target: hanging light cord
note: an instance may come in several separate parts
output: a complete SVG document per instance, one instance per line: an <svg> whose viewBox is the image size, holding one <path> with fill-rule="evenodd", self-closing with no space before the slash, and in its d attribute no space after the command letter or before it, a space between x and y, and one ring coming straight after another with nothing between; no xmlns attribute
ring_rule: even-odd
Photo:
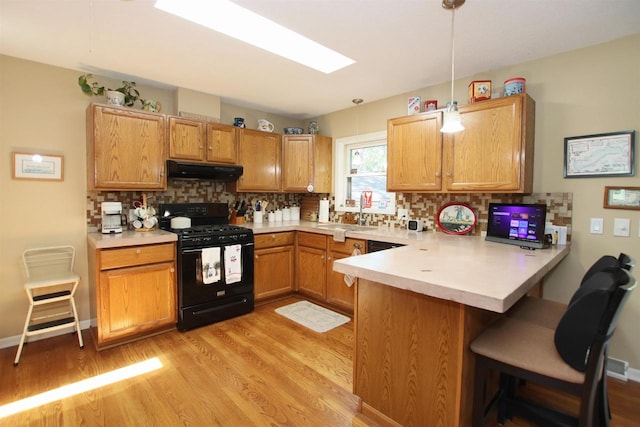
<svg viewBox="0 0 640 427"><path fill-rule="evenodd" d="M452 9L451 40L451 99L450 97L451 103L450 107L453 108L454 96L454 78L455 72L454 60L455 56L454 51L455 46L454 45L454 25L455 9L455 5Z"/></svg>

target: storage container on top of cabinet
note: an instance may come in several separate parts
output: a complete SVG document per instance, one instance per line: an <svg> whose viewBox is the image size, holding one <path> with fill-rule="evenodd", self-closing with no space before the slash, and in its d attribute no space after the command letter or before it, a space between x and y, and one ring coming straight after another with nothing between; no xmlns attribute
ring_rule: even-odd
<svg viewBox="0 0 640 427"><path fill-rule="evenodd" d="M166 190L165 161L165 115L109 105L91 104L87 110L87 144L88 190Z"/></svg>
<svg viewBox="0 0 640 427"><path fill-rule="evenodd" d="M389 191L528 193L532 192L535 116L535 102L526 94L522 94L475 103L459 108L465 130L454 134L440 134L442 112L433 112L388 120L388 164L387 183Z"/></svg>

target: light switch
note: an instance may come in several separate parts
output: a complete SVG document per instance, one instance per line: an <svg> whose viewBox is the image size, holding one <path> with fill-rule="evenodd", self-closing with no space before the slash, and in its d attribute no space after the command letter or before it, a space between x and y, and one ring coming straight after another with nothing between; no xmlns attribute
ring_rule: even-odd
<svg viewBox="0 0 640 427"><path fill-rule="evenodd" d="M630 235L630 219L626 218L614 218L614 229L613 234L614 236L629 237Z"/></svg>
<svg viewBox="0 0 640 427"><path fill-rule="evenodd" d="M593 234L602 234L604 233L603 226L603 218L591 218L590 223L590 233Z"/></svg>

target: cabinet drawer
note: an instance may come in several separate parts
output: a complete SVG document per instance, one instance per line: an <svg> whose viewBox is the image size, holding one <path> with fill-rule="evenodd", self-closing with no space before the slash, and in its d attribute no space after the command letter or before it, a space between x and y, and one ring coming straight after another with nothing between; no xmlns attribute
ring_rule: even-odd
<svg viewBox="0 0 640 427"><path fill-rule="evenodd" d="M174 242L165 244L136 246L123 248L111 249L104 249L99 251L99 268L102 270L155 263L175 260L176 251Z"/></svg>
<svg viewBox="0 0 640 427"><path fill-rule="evenodd" d="M363 240L350 238L346 238L344 242L337 242L332 239L328 239L329 241L328 245L331 252L341 253L347 255L351 255L356 247L364 254L366 249L366 242Z"/></svg>
<svg viewBox="0 0 640 427"><path fill-rule="evenodd" d="M294 232L282 232L280 233L256 234L254 236L255 248L258 249L273 247L292 245L294 244Z"/></svg>
<svg viewBox="0 0 640 427"><path fill-rule="evenodd" d="M308 233L302 232L298 232L298 245L301 246L311 247L321 249L326 249L326 236L323 234Z"/></svg>

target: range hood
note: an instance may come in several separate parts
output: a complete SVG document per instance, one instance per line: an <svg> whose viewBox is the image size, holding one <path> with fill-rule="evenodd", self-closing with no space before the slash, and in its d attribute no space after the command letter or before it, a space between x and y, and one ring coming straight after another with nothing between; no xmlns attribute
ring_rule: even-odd
<svg viewBox="0 0 640 427"><path fill-rule="evenodd" d="M167 171L168 177L177 178L183 178L202 179L229 182L236 181L243 173L243 168L242 166L184 162L172 160L167 160Z"/></svg>

